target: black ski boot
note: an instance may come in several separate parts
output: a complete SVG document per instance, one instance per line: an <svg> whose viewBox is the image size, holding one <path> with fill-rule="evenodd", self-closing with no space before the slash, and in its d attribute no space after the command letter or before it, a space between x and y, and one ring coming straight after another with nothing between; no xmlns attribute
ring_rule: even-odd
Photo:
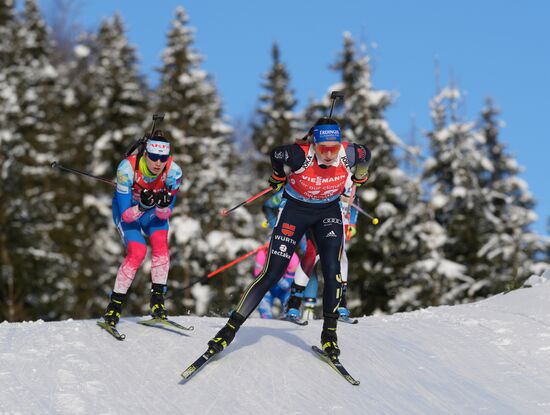
<svg viewBox="0 0 550 415"><path fill-rule="evenodd" d="M237 331L244 322L246 318L235 311L230 315L229 321L226 324L208 343L209 348L213 350L216 353L223 351L233 340Z"/></svg>
<svg viewBox="0 0 550 415"><path fill-rule="evenodd" d="M117 293L113 291L110 298L110 302L108 305L103 317L104 322L110 326L115 327L118 323L121 315L122 307L124 301L126 296L126 294Z"/></svg>
<svg viewBox="0 0 550 415"><path fill-rule="evenodd" d="M337 343L337 336L336 332L337 320L340 314L336 313L324 313L324 318L323 329L321 335L321 343L323 351L332 359L336 359L340 354L340 350Z"/></svg>
<svg viewBox="0 0 550 415"><path fill-rule="evenodd" d="M167 319L167 312L164 303L164 295L167 290L167 286L164 284L158 284L152 283L151 296L150 303L151 313L151 317L159 319Z"/></svg>

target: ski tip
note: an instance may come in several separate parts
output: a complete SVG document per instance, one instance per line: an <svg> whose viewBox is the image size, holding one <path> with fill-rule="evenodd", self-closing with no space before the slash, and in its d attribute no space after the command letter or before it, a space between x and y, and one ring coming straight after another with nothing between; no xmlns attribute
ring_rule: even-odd
<svg viewBox="0 0 550 415"><path fill-rule="evenodd" d="M122 341L126 338L126 334L122 334L115 328L110 326L103 321L99 320L98 319L97 324L99 326L106 331L116 339L120 341Z"/></svg>
<svg viewBox="0 0 550 415"><path fill-rule="evenodd" d="M284 317L279 320L283 321L287 321L295 324L301 326L307 326L308 324L308 320L301 320L289 318Z"/></svg>
<svg viewBox="0 0 550 415"><path fill-rule="evenodd" d="M358 319L344 318L338 318L338 321L343 323L352 324L358 324L359 322L359 320Z"/></svg>
<svg viewBox="0 0 550 415"><path fill-rule="evenodd" d="M154 318L150 318L152 319L140 320L136 323L146 326L150 327L165 328L172 329L172 328L181 330L186 331L193 331L195 326L184 326L172 320L168 319Z"/></svg>
<svg viewBox="0 0 550 415"><path fill-rule="evenodd" d="M227 208L223 208L220 213L221 216L224 217L228 215L228 211Z"/></svg>
<svg viewBox="0 0 550 415"><path fill-rule="evenodd" d="M311 348L314 353L321 359L326 362L337 372L349 383L356 386L360 384L360 381L357 380L350 375L341 363L337 357L331 359L323 350L316 346L312 344Z"/></svg>

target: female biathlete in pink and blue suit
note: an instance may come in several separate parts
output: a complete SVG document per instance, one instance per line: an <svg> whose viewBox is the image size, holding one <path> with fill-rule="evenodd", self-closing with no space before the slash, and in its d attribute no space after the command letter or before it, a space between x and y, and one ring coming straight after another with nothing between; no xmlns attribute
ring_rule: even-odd
<svg viewBox="0 0 550 415"><path fill-rule="evenodd" d="M147 250L145 237L149 238L152 250L152 263L151 272L152 286L150 303L152 316L156 318L168 318L164 302L164 296L170 263L168 241L169 220L182 179L182 170L170 157L170 143L158 132L148 140L144 154L138 160L137 155L130 156L120 163L117 170L116 189L112 205L113 219L124 241L127 253L118 271L109 304L103 316L104 321L113 327L118 323L125 297L144 258Z"/></svg>

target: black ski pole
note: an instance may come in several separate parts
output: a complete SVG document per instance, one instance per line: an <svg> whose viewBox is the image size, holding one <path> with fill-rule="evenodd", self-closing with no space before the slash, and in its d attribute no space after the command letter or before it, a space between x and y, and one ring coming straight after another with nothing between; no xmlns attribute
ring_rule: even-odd
<svg viewBox="0 0 550 415"><path fill-rule="evenodd" d="M89 173L81 171L80 170L64 166L60 164L56 161L55 161L51 163L51 168L56 168L62 171L73 173L97 180L110 185L114 187L116 187L116 183L108 179L93 175Z"/></svg>

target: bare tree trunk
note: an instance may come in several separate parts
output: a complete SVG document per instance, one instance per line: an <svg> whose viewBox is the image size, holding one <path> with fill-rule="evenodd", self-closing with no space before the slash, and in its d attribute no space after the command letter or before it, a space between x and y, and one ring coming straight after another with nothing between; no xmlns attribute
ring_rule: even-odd
<svg viewBox="0 0 550 415"><path fill-rule="evenodd" d="M15 285L13 267L7 249L7 239L5 233L0 233L0 251L2 286L5 284L5 299L6 309L1 313L7 321L15 321ZM4 287L0 290L4 292ZM3 293L2 297L4 297Z"/></svg>

